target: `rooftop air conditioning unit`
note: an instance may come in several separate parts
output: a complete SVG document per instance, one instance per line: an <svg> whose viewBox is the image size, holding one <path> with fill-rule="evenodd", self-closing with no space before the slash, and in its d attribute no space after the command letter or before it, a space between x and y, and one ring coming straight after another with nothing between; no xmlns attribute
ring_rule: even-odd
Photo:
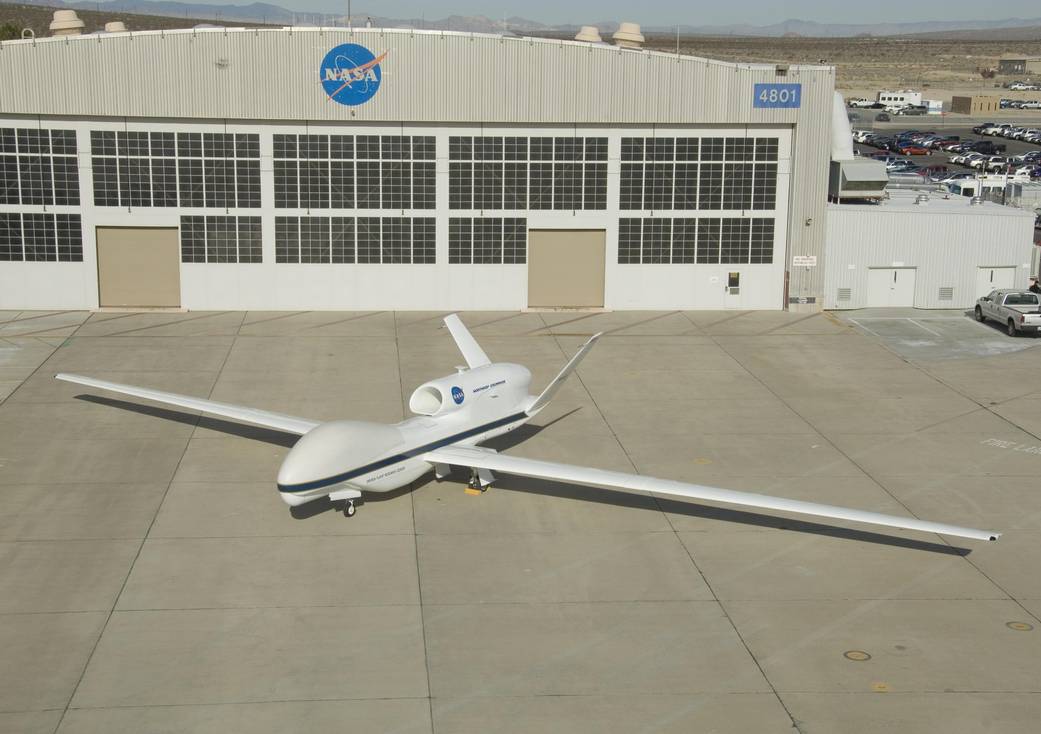
<svg viewBox="0 0 1041 734"><path fill-rule="evenodd" d="M646 39L641 32L639 24L628 22L621 22L618 30L613 34L613 38L617 46L627 48L640 49Z"/></svg>
<svg viewBox="0 0 1041 734"><path fill-rule="evenodd" d="M587 25L582 27L576 36L574 40L592 43L603 43L602 39L596 26Z"/></svg>
<svg viewBox="0 0 1041 734"><path fill-rule="evenodd" d="M49 28L54 36L80 35L85 24L78 16L74 10L56 10L53 15L53 19L50 24Z"/></svg>

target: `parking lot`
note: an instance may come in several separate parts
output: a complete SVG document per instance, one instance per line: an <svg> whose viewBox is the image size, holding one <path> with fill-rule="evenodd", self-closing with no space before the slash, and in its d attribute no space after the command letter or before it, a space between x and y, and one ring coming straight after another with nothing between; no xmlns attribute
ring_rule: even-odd
<svg viewBox="0 0 1041 734"><path fill-rule="evenodd" d="M960 121L948 123L945 118L938 116L893 116L890 123L876 123L872 121L850 122L853 129L871 130L884 135L893 135L908 130L931 131L937 134L957 136L963 140L980 140L991 141L996 145L1006 145L1005 151L1000 154L1010 157L1033 151L1041 150L1041 146L1017 140L980 135L973 132L972 128L980 122L965 123ZM942 151L932 151L927 155L902 156L924 168L935 166L946 166L951 172L976 172L971 167L950 163L950 155ZM862 155L868 156L881 152L877 147L857 143L854 148ZM1041 126L1041 116L1034 120L1019 121L1015 124L1027 126ZM861 110L866 116L874 110Z"/></svg>
<svg viewBox="0 0 1041 734"><path fill-rule="evenodd" d="M906 531L880 531L507 477L480 496L466 495L462 475L440 483L428 478L393 496L369 499L349 521L327 504L293 515L277 496L273 477L293 438L58 382L51 375L67 371L318 419L401 420L412 388L461 362L438 314L376 312L0 313L0 494L0 615L5 664L0 672L0 732L434 731L745 732L1031 732L1041 709L1041 389L1041 340L1012 340L955 312L807 314L703 311L603 313L467 313L463 317L492 358L527 364L539 389L592 332L607 332L573 380L534 425L494 445L511 453L1000 530L999 542L983 544Z"/></svg>

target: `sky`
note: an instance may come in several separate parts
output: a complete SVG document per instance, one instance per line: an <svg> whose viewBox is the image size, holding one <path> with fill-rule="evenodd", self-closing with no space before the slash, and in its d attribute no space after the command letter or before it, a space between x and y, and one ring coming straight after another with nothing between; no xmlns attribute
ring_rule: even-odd
<svg viewBox="0 0 1041 734"><path fill-rule="evenodd" d="M967 20L1041 17L1041 5L1035 0L1005 0L999 4L982 4L975 0L921 0L915 4L903 0L873 0L869 4L814 0L797 0L786 2L774 0L745 0L739 3L695 3L688 0L643 0L635 4L630 0L536 0L512 1L446 0L435 2L412 0L352 0L352 14L356 16L372 15L395 18L441 18L451 15L483 15L494 18L515 16L553 24L568 23L579 24L613 20L631 20L647 26L690 25L712 25L746 23L765 25L789 19L812 20L829 23L865 23L940 20ZM347 0L267 0L292 10L331 13L346 13ZM219 0L199 0L219 4ZM243 4L249 0L236 0L236 4Z"/></svg>

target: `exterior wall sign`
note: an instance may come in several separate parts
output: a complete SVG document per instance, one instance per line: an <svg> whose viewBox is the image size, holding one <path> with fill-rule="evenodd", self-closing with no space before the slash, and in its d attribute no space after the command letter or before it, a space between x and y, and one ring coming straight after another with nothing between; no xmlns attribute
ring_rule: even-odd
<svg viewBox="0 0 1041 734"><path fill-rule="evenodd" d="M807 267L817 267L817 256L794 255L792 265L798 267L798 266Z"/></svg>
<svg viewBox="0 0 1041 734"><path fill-rule="evenodd" d="M387 55L387 51L377 57L369 49L357 44L348 43L339 45L328 52L324 58L319 69L320 81L325 92L331 101L350 106L357 106L370 100L379 89L382 77L381 63Z"/></svg>
<svg viewBox="0 0 1041 734"><path fill-rule="evenodd" d="M754 87L753 108L799 108L801 104L801 83L756 83Z"/></svg>

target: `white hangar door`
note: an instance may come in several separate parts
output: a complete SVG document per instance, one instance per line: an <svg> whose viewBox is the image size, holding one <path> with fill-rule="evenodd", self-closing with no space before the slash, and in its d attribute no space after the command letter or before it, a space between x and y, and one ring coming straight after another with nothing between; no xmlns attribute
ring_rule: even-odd
<svg viewBox="0 0 1041 734"><path fill-rule="evenodd" d="M96 227L99 303L101 307L145 308L180 308L180 248L177 228Z"/></svg>
<svg viewBox="0 0 1041 734"><path fill-rule="evenodd" d="M916 268L869 268L867 307L914 307L914 300L916 272Z"/></svg>
<svg viewBox="0 0 1041 734"><path fill-rule="evenodd" d="M1014 288L1016 268L1012 267L979 267L977 273L975 299L985 295L995 289L1008 288Z"/></svg>

